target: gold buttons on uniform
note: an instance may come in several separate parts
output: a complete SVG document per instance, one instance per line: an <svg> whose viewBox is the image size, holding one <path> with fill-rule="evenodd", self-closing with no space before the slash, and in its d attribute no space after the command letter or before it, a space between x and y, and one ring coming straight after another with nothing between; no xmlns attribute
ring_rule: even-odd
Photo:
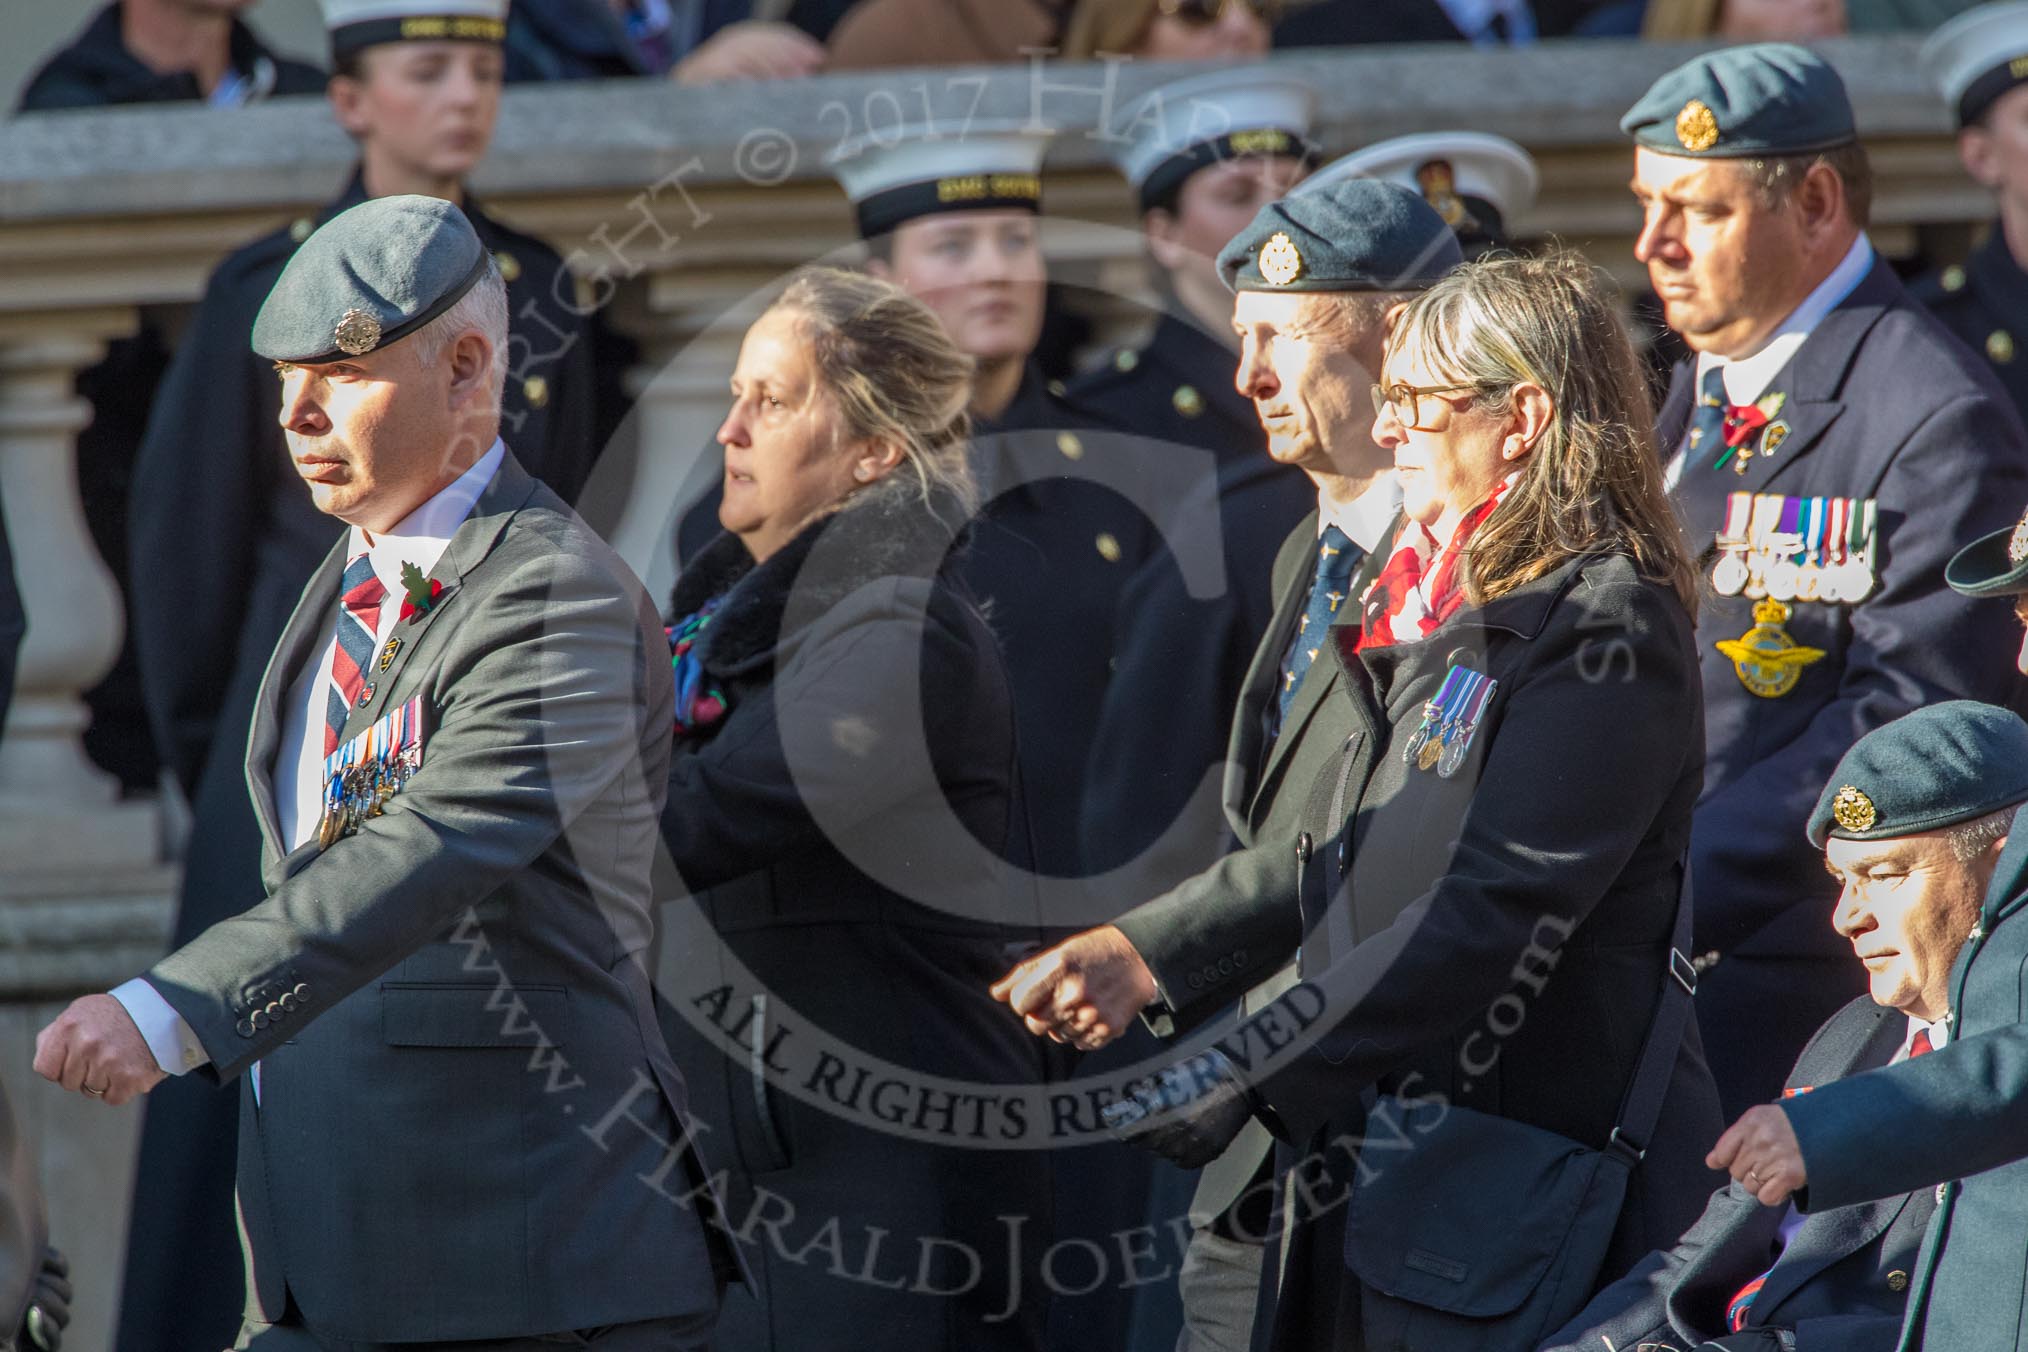
<svg viewBox="0 0 2028 1352"><path fill-rule="evenodd" d="M1122 556L1122 549L1117 539L1109 532L1101 532L1096 538L1095 544L1098 554L1108 562L1118 562Z"/></svg>
<svg viewBox="0 0 2028 1352"><path fill-rule="evenodd" d="M2010 333L2002 328L1989 333L1985 343L1985 351L1989 358L1997 364L2005 364L2011 362L2015 354L2015 345Z"/></svg>
<svg viewBox="0 0 2028 1352"><path fill-rule="evenodd" d="M1202 413L1204 406L1202 397L1193 385L1185 384L1177 387L1172 396L1172 403L1178 413L1186 417L1196 417Z"/></svg>
<svg viewBox="0 0 2028 1352"><path fill-rule="evenodd" d="M315 228L313 220L308 217L301 217L290 223L289 234L292 241L299 244L306 240Z"/></svg>
<svg viewBox="0 0 2028 1352"><path fill-rule="evenodd" d="M495 261L504 282L511 283L517 280L522 274L522 267L513 255L505 251L499 251L494 254Z"/></svg>
<svg viewBox="0 0 2028 1352"><path fill-rule="evenodd" d="M1081 440L1073 433L1066 431L1058 434L1057 439L1057 446L1060 452L1068 459L1079 460L1085 452Z"/></svg>
<svg viewBox="0 0 2028 1352"><path fill-rule="evenodd" d="M1940 283L1944 291L1953 293L1963 289L1967 280L1967 275L1963 267L1958 265L1951 265L1942 271Z"/></svg>
<svg viewBox="0 0 2028 1352"><path fill-rule="evenodd" d="M1132 349L1123 348L1116 353L1113 360L1114 368L1121 372L1129 372L1135 369L1138 364L1138 353Z"/></svg>
<svg viewBox="0 0 2028 1352"><path fill-rule="evenodd" d="M525 400L531 408L541 409L549 402L550 392L545 378L538 375L528 377L523 383L522 389Z"/></svg>
<svg viewBox="0 0 2028 1352"><path fill-rule="evenodd" d="M1886 1282L1890 1290L1897 1292L1905 1291L1909 1283L1908 1273L1897 1269L1887 1274Z"/></svg>

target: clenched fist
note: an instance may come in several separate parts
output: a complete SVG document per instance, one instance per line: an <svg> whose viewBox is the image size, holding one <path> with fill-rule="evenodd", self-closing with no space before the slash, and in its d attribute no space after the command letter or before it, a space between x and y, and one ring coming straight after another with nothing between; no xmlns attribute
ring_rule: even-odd
<svg viewBox="0 0 2028 1352"><path fill-rule="evenodd" d="M1110 924L1086 931L1016 966L990 989L992 994L1022 1015L1030 1031L1090 1051L1120 1037L1135 1016L1158 996L1153 974L1125 935Z"/></svg>

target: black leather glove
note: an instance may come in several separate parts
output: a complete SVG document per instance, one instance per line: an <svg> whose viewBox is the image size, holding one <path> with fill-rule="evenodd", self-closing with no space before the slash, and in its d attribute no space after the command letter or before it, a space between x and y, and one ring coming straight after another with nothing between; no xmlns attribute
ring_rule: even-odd
<svg viewBox="0 0 2028 1352"><path fill-rule="evenodd" d="M28 1306L18 1338L18 1347L46 1352L60 1352L63 1331L70 1321L73 1290L68 1277L68 1261L55 1247L46 1247L41 1267L36 1277Z"/></svg>
<svg viewBox="0 0 2028 1352"><path fill-rule="evenodd" d="M1252 1090L1242 1082L1227 1056L1212 1048L1134 1085L1128 1097L1105 1107L1100 1114L1106 1126L1119 1139L1159 1155L1186 1169L1200 1168L1220 1155L1254 1114L1256 1103Z"/></svg>

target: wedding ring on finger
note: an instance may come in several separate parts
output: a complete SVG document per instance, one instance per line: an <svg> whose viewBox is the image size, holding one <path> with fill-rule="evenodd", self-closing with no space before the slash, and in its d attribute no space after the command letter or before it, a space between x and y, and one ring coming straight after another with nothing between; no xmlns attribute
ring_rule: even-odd
<svg viewBox="0 0 2028 1352"><path fill-rule="evenodd" d="M94 1088L88 1085L82 1085L83 1093L98 1098L103 1098L107 1092L105 1088Z"/></svg>

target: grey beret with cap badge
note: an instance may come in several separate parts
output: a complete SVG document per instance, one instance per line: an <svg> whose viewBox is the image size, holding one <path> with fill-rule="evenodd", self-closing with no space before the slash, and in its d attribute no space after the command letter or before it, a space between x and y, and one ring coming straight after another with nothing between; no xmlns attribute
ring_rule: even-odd
<svg viewBox="0 0 2028 1352"><path fill-rule="evenodd" d="M364 355L396 342L442 315L486 275L490 259L467 217L456 205L428 196L402 195L371 199L341 212L310 235L295 252L261 307L252 330L252 348L260 358L302 364L326 363Z"/></svg>
<svg viewBox="0 0 2028 1352"><path fill-rule="evenodd" d="M1720 159L1815 153L1851 143L1857 138L1853 112L1843 81L1829 64L1803 47L1784 43L1763 43L1719 49L1699 56L1661 76L1623 117L1620 126L1639 145L1671 155Z"/></svg>
<svg viewBox="0 0 2028 1352"><path fill-rule="evenodd" d="M1450 227L1422 196L1396 184L1355 177L1314 192L1297 191L1260 209L1253 221L1220 250L1216 267L1231 290L1300 291L1414 290L1428 287L1463 261L1460 247Z"/></svg>
<svg viewBox="0 0 2028 1352"><path fill-rule="evenodd" d="M1843 755L1822 792L1806 828L1811 845L1821 849L1829 838L1853 840L1889 839L1947 828L2028 800L2028 723L2007 709L1970 700L1953 700L1925 706L1867 733Z"/></svg>

